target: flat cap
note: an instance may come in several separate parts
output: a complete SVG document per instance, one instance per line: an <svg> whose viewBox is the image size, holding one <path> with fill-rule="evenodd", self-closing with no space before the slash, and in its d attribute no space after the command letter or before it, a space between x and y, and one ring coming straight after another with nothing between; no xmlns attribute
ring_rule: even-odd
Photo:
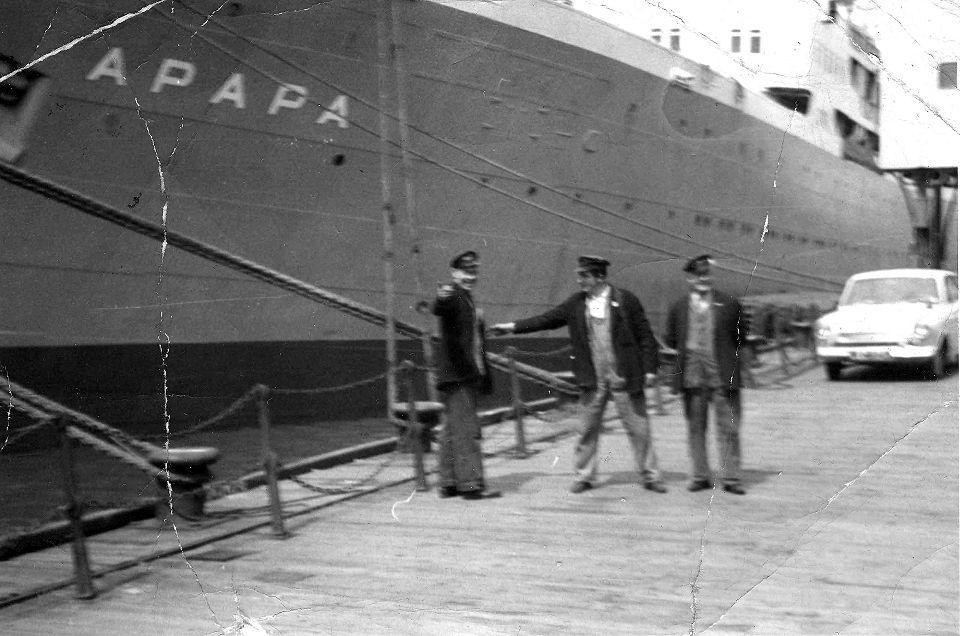
<svg viewBox="0 0 960 636"><path fill-rule="evenodd" d="M449 265L454 269L459 269L461 270L479 266L479 256L474 250L468 250L454 257Z"/></svg>
<svg viewBox="0 0 960 636"><path fill-rule="evenodd" d="M712 255L705 254L689 259L683 267L684 272L701 275L709 274L713 261Z"/></svg>

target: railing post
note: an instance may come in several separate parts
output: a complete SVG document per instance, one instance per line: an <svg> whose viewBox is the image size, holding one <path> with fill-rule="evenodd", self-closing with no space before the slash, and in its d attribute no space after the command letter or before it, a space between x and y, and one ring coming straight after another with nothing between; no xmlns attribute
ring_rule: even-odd
<svg viewBox="0 0 960 636"><path fill-rule="evenodd" d="M424 465L422 431L415 398L414 381L415 366L410 360L404 360L402 364L405 390L408 402L408 423L407 430L408 440L413 451L413 459L417 491L428 491Z"/></svg>
<svg viewBox="0 0 960 636"><path fill-rule="evenodd" d="M505 352L508 362L510 372L512 403L514 414L516 439L515 454L522 458L528 455L526 445L523 415L525 411L525 406L522 400L520 382L516 366L516 359L517 349L513 346L508 346Z"/></svg>
<svg viewBox="0 0 960 636"><path fill-rule="evenodd" d="M61 447L61 471L65 501L61 509L69 519L73 531L72 552L76 586L75 597L84 600L93 599L97 593L92 581L82 524L82 506L77 500L77 492L78 486L74 468L73 441L68 432L68 421L61 415L55 419L59 434Z"/></svg>
<svg viewBox="0 0 960 636"><path fill-rule="evenodd" d="M782 373L786 376L790 374L792 364L787 351L789 340L786 327L787 321L783 314L784 309L777 312L775 327L775 331L776 343L780 359Z"/></svg>
<svg viewBox="0 0 960 636"><path fill-rule="evenodd" d="M430 401L437 402L440 400L436 386L435 359L433 344L431 334L426 330L421 336L422 349L426 371L426 380L427 394Z"/></svg>
<svg viewBox="0 0 960 636"><path fill-rule="evenodd" d="M271 448L269 431L270 423L268 401L270 389L264 385L258 385L256 403L261 436L262 460L267 480L267 487L271 520L271 526L273 534L276 538L285 538L289 536L285 528L282 513L282 504L279 492L277 476L277 457Z"/></svg>

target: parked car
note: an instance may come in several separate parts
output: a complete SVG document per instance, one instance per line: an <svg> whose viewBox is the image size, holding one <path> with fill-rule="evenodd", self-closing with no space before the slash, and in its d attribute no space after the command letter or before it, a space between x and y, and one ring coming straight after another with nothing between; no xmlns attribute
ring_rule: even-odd
<svg viewBox="0 0 960 636"><path fill-rule="evenodd" d="M929 269L897 269L859 273L849 278L841 294L836 310L821 317L816 324L816 349L830 381L838 379L844 366L850 364L921 364L932 378L942 377L950 364L956 364L958 357L958 278L955 272Z"/></svg>

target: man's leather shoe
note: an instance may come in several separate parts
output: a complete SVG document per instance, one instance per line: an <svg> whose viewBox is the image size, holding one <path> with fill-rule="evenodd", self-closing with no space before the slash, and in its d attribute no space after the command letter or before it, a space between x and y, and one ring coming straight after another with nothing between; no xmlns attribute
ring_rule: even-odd
<svg viewBox="0 0 960 636"><path fill-rule="evenodd" d="M590 482L584 481L577 481L570 487L570 492L577 494L581 493L594 487Z"/></svg>
<svg viewBox="0 0 960 636"><path fill-rule="evenodd" d="M738 484L726 484L723 486L723 490L732 494L741 495L745 495L746 493L744 489Z"/></svg>
<svg viewBox="0 0 960 636"><path fill-rule="evenodd" d="M502 497L502 492L494 490L472 490L460 493L461 497L466 500L475 500L497 498Z"/></svg>
<svg viewBox="0 0 960 636"><path fill-rule="evenodd" d="M647 482L642 486L647 490L649 490L658 493L666 493L667 489L663 483L659 482Z"/></svg>
<svg viewBox="0 0 960 636"><path fill-rule="evenodd" d="M456 487L449 486L439 488L438 493L439 498L448 498L453 497L459 495Z"/></svg>
<svg viewBox="0 0 960 636"><path fill-rule="evenodd" d="M688 485L687 489L691 492L696 492L698 491L712 488L713 485L711 481L707 480L695 480Z"/></svg>

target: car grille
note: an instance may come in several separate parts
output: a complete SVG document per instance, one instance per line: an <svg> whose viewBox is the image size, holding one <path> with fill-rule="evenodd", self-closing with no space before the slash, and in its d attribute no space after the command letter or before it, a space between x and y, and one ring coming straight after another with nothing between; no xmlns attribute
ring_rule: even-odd
<svg viewBox="0 0 960 636"><path fill-rule="evenodd" d="M837 345L860 346L894 345L899 343L890 339L890 333L846 333L839 336L836 341Z"/></svg>

